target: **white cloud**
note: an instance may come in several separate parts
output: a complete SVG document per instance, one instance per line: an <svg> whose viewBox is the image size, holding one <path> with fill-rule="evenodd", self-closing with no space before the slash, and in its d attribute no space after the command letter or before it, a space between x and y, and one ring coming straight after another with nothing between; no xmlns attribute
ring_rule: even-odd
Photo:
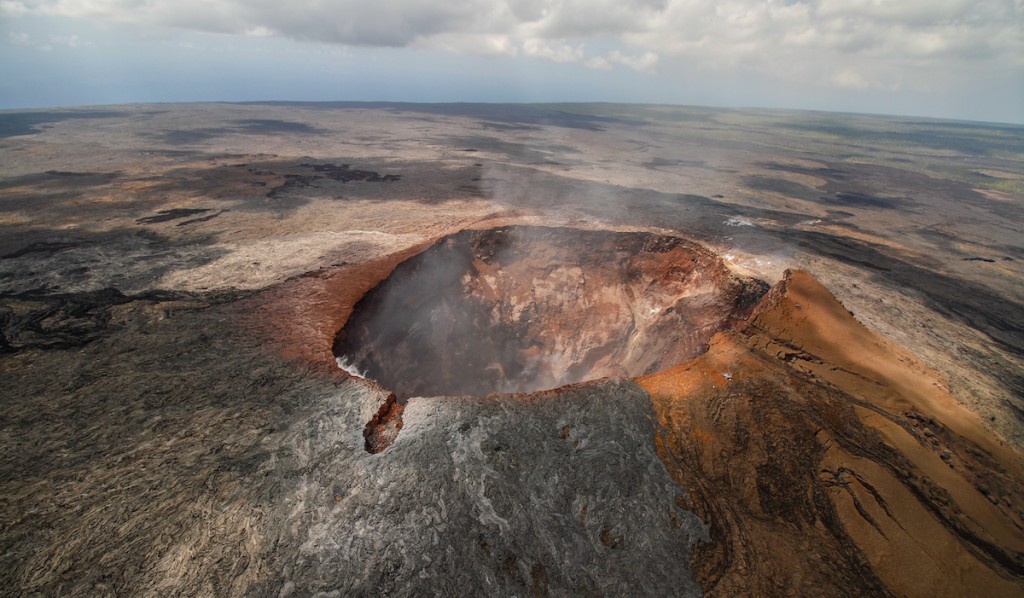
<svg viewBox="0 0 1024 598"><path fill-rule="evenodd" d="M856 90L865 90L872 86L861 73L853 69L846 68L836 74L833 78L833 82L840 87Z"/></svg>
<svg viewBox="0 0 1024 598"><path fill-rule="evenodd" d="M536 18L523 20L518 24L532 35L550 38L580 38L611 35L620 35L624 33L648 30L651 20L667 8L668 0L549 0L542 2L533 2L534 5L540 4L539 10L535 5L532 13Z"/></svg>
<svg viewBox="0 0 1024 598"><path fill-rule="evenodd" d="M818 14L825 17L841 16L862 19L878 23L890 22L913 26L926 26L932 23L966 19L984 12L990 12L1006 2L987 2L975 0L822 0L818 6Z"/></svg>
<svg viewBox="0 0 1024 598"><path fill-rule="evenodd" d="M574 63L582 61L584 49L582 45L574 47L562 42L551 41L540 39L533 38L522 41L522 47L523 55L534 58L539 58L559 63Z"/></svg>
<svg viewBox="0 0 1024 598"><path fill-rule="evenodd" d="M273 35L273 31L265 26L256 26L245 31L244 35L251 37L268 37Z"/></svg>
<svg viewBox="0 0 1024 598"><path fill-rule="evenodd" d="M598 56L583 61L584 66L596 70L603 70L605 71L610 70L614 67L606 58Z"/></svg>
<svg viewBox="0 0 1024 598"><path fill-rule="evenodd" d="M0 14L12 16L27 14L30 12L30 8L26 6L21 2L10 0L0 0Z"/></svg>
<svg viewBox="0 0 1024 598"><path fill-rule="evenodd" d="M659 56L652 52L647 52L642 55L636 56L627 55L615 49L607 58L612 62L623 65L640 72L651 74L656 73Z"/></svg>
<svg viewBox="0 0 1024 598"><path fill-rule="evenodd" d="M448 34L440 34L417 42L412 45L446 51L459 54L488 57L499 56L515 56L519 54L518 48L512 39L507 35L500 35L452 33Z"/></svg>
<svg viewBox="0 0 1024 598"><path fill-rule="evenodd" d="M931 72L964 72L981 63L991 68L1024 69L1024 4L1019 0L455 0L440 3L416 0L125 0L0 0L0 16L12 18L31 13L127 24L142 31L147 27L254 36L273 36L351 46L423 46L476 56L518 55L608 71L615 64L643 72L668 74L682 68L755 73L768 78L857 89L884 87ZM600 56L587 56L584 45L604 48Z"/></svg>

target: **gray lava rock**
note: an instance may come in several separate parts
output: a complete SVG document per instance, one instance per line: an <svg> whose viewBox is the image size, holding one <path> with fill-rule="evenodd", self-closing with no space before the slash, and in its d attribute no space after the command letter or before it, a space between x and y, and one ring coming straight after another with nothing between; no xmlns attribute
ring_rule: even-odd
<svg viewBox="0 0 1024 598"><path fill-rule="evenodd" d="M645 391L626 381L605 381L563 389L541 397L413 398L406 407L404 427L393 445L380 454L367 454L362 431L386 395L354 380L344 381L303 370L283 360L238 326L232 304L160 302L159 298L131 301L119 296L113 314L84 346L27 349L5 359L2 422L4 453L0 459L0 586L10 591L51 595L317 595L524 595L531 594L694 595L699 592L688 571L690 546L707 534L698 518L677 508L674 498L684 490L673 483L655 451L653 415Z"/></svg>
<svg viewBox="0 0 1024 598"><path fill-rule="evenodd" d="M669 477L654 449L650 404L645 392L631 382L611 381L573 387L554 396L526 400L512 397L411 399L405 412L405 425L395 444L375 456L347 447L345 451L325 449L338 444L336 427L314 424L322 450L313 456L296 482L294 499L284 502L292 512L306 512L303 523L288 540L299 546L298 552L280 557L288 572L279 584L308 592L340 590L342 595L365 594L390 595L522 595L526 594L695 595L700 592L687 573L690 543L707 535L698 518L675 507L673 498L682 491ZM279 472L274 477L293 479L291 473Z"/></svg>

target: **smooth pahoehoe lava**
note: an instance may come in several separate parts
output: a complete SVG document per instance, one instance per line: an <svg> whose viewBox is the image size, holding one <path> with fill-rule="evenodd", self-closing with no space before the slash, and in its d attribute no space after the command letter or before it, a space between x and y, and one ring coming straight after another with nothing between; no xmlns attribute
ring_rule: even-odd
<svg viewBox="0 0 1024 598"><path fill-rule="evenodd" d="M701 246L678 237L639 232L610 232L548 227L509 226L484 230L467 230L444 238L402 264L361 299L334 342L334 355L393 392L402 400L415 396L481 395L496 392L531 392L609 376L635 377L683 362L701 353L713 334L746 317L768 286L763 282L734 276L718 257Z"/></svg>

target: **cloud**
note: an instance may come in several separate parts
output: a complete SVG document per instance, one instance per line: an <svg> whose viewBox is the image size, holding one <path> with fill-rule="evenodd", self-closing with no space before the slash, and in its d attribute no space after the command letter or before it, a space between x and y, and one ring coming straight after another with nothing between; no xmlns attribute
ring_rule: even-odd
<svg viewBox="0 0 1024 598"><path fill-rule="evenodd" d="M519 48L508 35L495 34L491 35L483 34L450 33L437 35L421 40L413 45L465 55L490 57L499 56L515 56L519 54Z"/></svg>
<svg viewBox="0 0 1024 598"><path fill-rule="evenodd" d="M617 50L613 50L605 56L587 56L585 44L572 45L558 41L531 38L522 41L522 55L527 57L541 59L557 63L578 63L588 68L596 70L613 70L615 63L646 74L655 74L659 56L650 51L639 55L630 55Z"/></svg>
<svg viewBox="0 0 1024 598"><path fill-rule="evenodd" d="M562 42L532 38L523 41L522 44L523 55L530 57L543 59L558 63L575 63L583 61L584 51L584 45L579 45L574 47Z"/></svg>
<svg viewBox="0 0 1024 598"><path fill-rule="evenodd" d="M636 56L627 55L615 49L609 56L609 61L623 65L640 72L651 74L656 73L656 69L659 58L654 52L647 52L642 55Z"/></svg>
<svg viewBox="0 0 1024 598"><path fill-rule="evenodd" d="M18 16L30 13L30 8L24 5L27 3L9 0L0 0L0 14L11 16Z"/></svg>
<svg viewBox="0 0 1024 598"><path fill-rule="evenodd" d="M531 13L535 18L522 20L517 24L534 36L552 38L585 38L601 36L615 36L630 32L647 31L653 20L667 8L669 0L548 0L540 2L530 2L533 6Z"/></svg>
<svg viewBox="0 0 1024 598"><path fill-rule="evenodd" d="M463 54L490 56L520 56L605 70L617 65L650 74L658 72L668 75L681 68L753 73L770 78L856 89L887 86L932 72L970 69L981 63L993 68L1024 69L1024 4L1019 0L455 0L440 3L416 0L217 0L0 0L0 16L12 18L31 14L93 19L144 28L178 29L223 34L278 37L351 46L432 47ZM603 48L588 55L587 47Z"/></svg>
<svg viewBox="0 0 1024 598"><path fill-rule="evenodd" d="M864 90L870 88L872 85L861 73L853 69L847 68L837 73L833 78L833 82L840 87L856 90Z"/></svg>
<svg viewBox="0 0 1024 598"><path fill-rule="evenodd" d="M80 48L94 45L93 42L87 41L76 35L52 35L48 36L47 41L43 42L26 32L8 32L8 40L12 45L24 47L34 48L45 51L52 51L55 47Z"/></svg>
<svg viewBox="0 0 1024 598"><path fill-rule="evenodd" d="M585 60L583 64L588 68L596 70L603 70L605 71L610 70L614 67L609 60L601 56L598 56Z"/></svg>
<svg viewBox="0 0 1024 598"><path fill-rule="evenodd" d="M301 40L368 46L406 46L420 39L438 35L458 33L479 33L504 27L513 21L506 16L504 4L485 0L453 0L431 3L414 0L337 0L333 1L301 0L285 3L274 0L1 0L0 13L11 16L30 14L82 18L141 26L174 28L213 33L244 35L254 31Z"/></svg>

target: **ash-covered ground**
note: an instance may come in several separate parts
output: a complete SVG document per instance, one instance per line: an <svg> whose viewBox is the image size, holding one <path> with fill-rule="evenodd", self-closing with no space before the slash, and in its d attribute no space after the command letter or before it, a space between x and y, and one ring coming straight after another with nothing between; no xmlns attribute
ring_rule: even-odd
<svg viewBox="0 0 1024 598"><path fill-rule="evenodd" d="M1024 579L1020 453L1024 440L1024 152L1021 127L855 115L614 105L197 104L105 107L0 113L0 448L0 587L11 594L400 595L607 595L968 593L981 584L1012 596ZM774 293L756 321L720 331L703 360L647 381L604 380L533 395L407 398L394 441L380 453L367 453L364 434L391 390L348 377L334 366L332 344L358 301L396 267L446 235L512 225L649 233L700 243L737 277L775 284L789 268L808 270L854 315L841 317L811 281ZM944 583L913 585L899 577L924 561ZM828 317L795 319L809 302ZM871 360L881 355L906 370L894 371ZM858 339L849 355L834 339ZM767 442L781 432L792 445ZM804 549L820 558L789 558Z"/></svg>

